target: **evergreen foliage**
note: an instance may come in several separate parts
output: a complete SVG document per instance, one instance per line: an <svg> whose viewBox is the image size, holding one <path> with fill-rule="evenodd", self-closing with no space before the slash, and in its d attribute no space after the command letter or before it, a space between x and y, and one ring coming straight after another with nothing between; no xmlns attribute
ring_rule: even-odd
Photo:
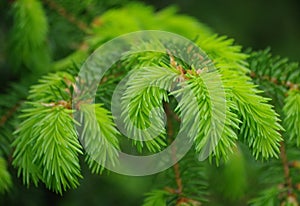
<svg viewBox="0 0 300 206"><path fill-rule="evenodd" d="M10 61L13 65L12 69L13 68L19 71L21 71L25 68L30 71L35 72L43 71L47 71L49 66L50 61L50 57L46 42L47 38L48 28L47 18L43 9L40 1L32 0L22 0L14 3L13 7L14 21L14 25L11 32L11 37L10 50L13 50L9 53L10 55Z"/></svg>
<svg viewBox="0 0 300 206"><path fill-rule="evenodd" d="M40 187L40 181L49 189L61 195L67 190L77 188L80 184L82 178L83 158L92 173L102 174L106 161L117 165L119 149L124 147L140 154L152 154L163 150L174 140L183 120L188 126L182 129L188 131L193 147L181 161L159 175L157 187L146 194L143 206L170 205L182 206L189 205L195 206L218 203L217 194L228 201L242 201L252 206L275 205L297 205L300 200L298 177L299 164L300 126L300 94L299 90L300 72L298 63L290 63L287 58L273 57L269 48L262 51L244 50L230 38L218 35L205 25L192 18L178 13L174 7L159 11L140 3L128 3L123 7L120 2L106 3L90 0L65 10L70 0L63 2L58 1L16 0L11 5L13 20L7 57L10 61L10 66L15 73L21 73L20 79L1 95L0 114L0 193L6 193L13 186L11 172L15 170L25 185ZM207 64L207 59L199 61L198 51L189 50L189 45L185 45L183 50L170 42L141 42L138 47L131 46L130 51L119 54L121 58L105 75L98 86L95 101L84 102L84 92L72 97L74 91L81 90L76 85L78 70L88 56L98 47L120 35L139 30L162 30L176 33L189 39L203 50L212 61ZM56 18L53 13L65 19L66 30L80 32L73 37L79 39L75 48L69 50L57 45L50 48L50 43L64 41L48 35L58 28L49 26L48 21ZM114 89L123 78L127 78L126 87L120 100L122 113L120 117L125 123L126 135L122 134L115 125L110 109ZM248 182L247 163L258 171L257 185L252 185ZM108 10L99 15L90 5L101 5ZM202 154L207 151L209 155L208 160L198 161ZM62 48L64 55L52 55ZM251 186L255 187L253 193L246 194ZM194 64L189 66L183 60L191 60ZM87 14L84 18L80 18L84 10ZM214 174L221 182L214 182ZM158 134L156 138L151 139L153 133ZM163 52L151 52L157 48ZM67 46L72 40L65 40ZM14 166L8 170L7 164ZM147 52L136 52L143 49ZM115 4L120 6L111 8Z"/></svg>

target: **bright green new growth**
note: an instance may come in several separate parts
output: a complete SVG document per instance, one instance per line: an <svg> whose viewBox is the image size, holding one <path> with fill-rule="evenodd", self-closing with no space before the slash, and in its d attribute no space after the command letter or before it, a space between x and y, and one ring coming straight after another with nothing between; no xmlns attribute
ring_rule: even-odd
<svg viewBox="0 0 300 206"><path fill-rule="evenodd" d="M183 81L181 89L172 92L171 95L183 95L176 110L181 118L192 124L191 128L183 128L189 130L194 142L196 151L200 153L204 145L209 144L208 149L216 159L218 164L221 158L226 159L236 145L237 135L242 136L253 151L256 158L260 155L264 158L276 156L279 150L279 142L281 138L278 132L281 128L277 122L276 114L266 102L264 98L257 96L257 91L246 75L246 63L244 62L246 55L240 54L240 47L232 46L232 41L225 38L199 36L197 43L215 63L217 71L208 73L204 68L196 68L191 70L176 57L165 54L146 53L138 58L133 52L132 57L126 53L123 59L125 68L129 65L135 65L136 69L130 77L122 101L123 117L128 134L138 138L151 138L151 133L160 133L159 137L149 141L133 141L139 151L145 146L151 152L160 150L167 145L162 117L157 113L152 114L155 118L152 123L149 118L150 111L154 108L162 111L162 101L168 102L167 92L175 81ZM78 137L71 125L75 123L71 117L65 114L68 110L61 108L70 104L70 92L75 89L72 85L75 78L66 73L57 73L44 78L39 85L32 87L30 99L40 102L32 104L30 109L25 110L23 118L27 118L16 133L20 137L13 143L16 147L14 165L22 169L25 183L29 183L31 176L35 184L40 178L51 188L59 192L69 187L74 187L78 184L77 179L80 175L77 153L80 153ZM92 117L91 109L95 107L82 105L78 108L81 113L81 123L83 127L81 137L87 153L92 154L97 151L96 162L103 163L107 161L115 161L117 154L116 150L106 145L110 142L117 148L116 130L113 126L110 116L103 116L103 111L96 107L96 117ZM69 124L66 130L70 134L68 144L54 151L52 147L60 140L59 132L63 124L55 123L57 119ZM219 85L213 82L219 72L224 85L225 95L229 105L223 108L226 103L221 94ZM52 158L58 157L61 152L68 154L62 162L69 167L60 169L60 162L56 160L51 162ZM99 173L101 166L93 162L89 155L87 159L89 165L93 172ZM224 108L226 116L224 128L220 122ZM49 174L56 175L55 179L63 185L55 185ZM29 157L34 154L24 148L34 148L38 157ZM180 66L188 73L183 76L175 65ZM176 50L176 46L168 48L168 45L159 44L159 47ZM145 44L145 48L154 47L157 42ZM138 132L148 130L150 126L154 131L144 134ZM215 85L215 87L207 88L208 84ZM233 111L241 116L240 121ZM97 129L96 121L101 126ZM195 94L196 101L191 100ZM28 157L24 163L23 157ZM200 34L203 29L199 26ZM111 34L118 35L119 31ZM136 7L129 6L129 10ZM202 71L197 74L196 70ZM111 29L115 28L110 24ZM136 59L140 61L136 64ZM213 109L213 100L215 105ZM107 128L103 128L105 124Z"/></svg>
<svg viewBox="0 0 300 206"><path fill-rule="evenodd" d="M115 165L117 161L119 145L117 137L119 133L114 126L111 115L101 104L82 104L80 107L80 113L81 124L84 125L81 134L80 140L82 144L83 144L87 154L86 156L86 160L93 173L101 173L104 169L102 166L108 161Z"/></svg>
<svg viewBox="0 0 300 206"><path fill-rule="evenodd" d="M197 157L202 154L204 148L208 151L210 163L214 162L218 165L224 166L224 176L228 177L232 171L240 171L241 179L246 176L240 146L245 142L255 159L267 159L276 157L266 165L273 168L279 168L275 178L265 179L271 188L263 191L261 196L253 200L250 204L255 206L270 205L279 205L277 199L278 193L286 197L279 201L286 203L290 194L284 180L282 167L279 163L280 144L283 140L282 134L289 139L289 155L295 159L297 153L294 145L300 145L300 94L296 83L300 80L298 65L278 57L272 57L268 51L243 53L241 47L234 45L233 40L223 36L217 36L208 28L190 17L180 15L172 8L154 13L153 8L140 4L132 3L122 8L112 9L94 19L88 31L89 37L82 43L82 47L65 58L50 64L54 72L40 78L39 82L30 88L29 94L19 117L21 121L18 125L13 137L4 141L14 147L12 164L18 170L18 174L26 185L33 183L36 187L41 180L49 189L61 194L70 188L77 188L82 177L80 156L84 156L88 166L93 173L99 174L105 169L103 165L108 162L116 165L123 136L114 123L114 118L110 112L110 100L117 85L123 78L129 77L120 101L122 113L120 117L124 122L128 137L134 137L132 147L141 153L145 151L151 153L162 151L176 135L164 122L164 112L173 114L165 118L178 126L184 120L194 146L184 159L179 162L180 168L175 169L171 168L166 171L168 181L158 189L148 193L144 205L199 205L209 200L208 184L209 174L206 162L197 162ZM142 42L138 48L132 47L130 52L121 54L121 60L107 72L99 85L94 103L80 102L80 95L76 101L71 97L77 88L75 83L78 69L88 55L108 40L126 33L146 29L163 30L176 33L190 39L203 50L212 61L213 71L196 62L200 59L193 59L195 51L189 51L189 47L184 48L187 52L178 52L179 48L175 45L158 42ZM15 22L14 33L24 32L26 42L16 42L20 37L12 35L12 44L23 52L17 66L24 65L33 71L38 71L49 64L47 49L44 43L47 33L47 22L39 2L35 0L20 0L15 3ZM11 150L1 146L0 173L0 192L6 191L12 185L4 158ZM245 181L230 185L233 198L242 196L245 188ZM182 59L188 58L196 63L188 66ZM19 25L25 24L33 25L31 31ZM148 52L158 47L165 52ZM180 173L183 186L179 184L177 172ZM237 167L229 162L234 161L243 166ZM167 111L166 105L172 106L174 111ZM28 9L34 9L40 15L35 15ZM180 97L178 102L172 100L172 97ZM285 128L280 125L279 113ZM134 52L143 48L146 52ZM158 136L151 140L153 134ZM0 135L4 131L1 126ZM255 85L250 77L255 79ZM33 7L23 6L29 4ZM288 92L288 97L283 96ZM228 165L223 162L229 161Z"/></svg>
<svg viewBox="0 0 300 206"><path fill-rule="evenodd" d="M297 90L290 90L288 94L288 96L285 100L285 105L283 109L284 115L285 113L284 125L286 126L286 130L289 131L291 131L290 135L290 139L291 141L295 141L298 147L300 144L300 123L299 125L300 119L300 94L299 90L295 89Z"/></svg>
<svg viewBox="0 0 300 206"><path fill-rule="evenodd" d="M15 140L13 144L16 148L14 152L14 158L13 165L18 167L18 175L22 174L24 183L29 185L31 178L36 186L39 180L41 180L45 183L47 187L61 193L64 190L68 188L74 188L79 185L78 178L82 177L80 173L80 167L78 158L78 154L82 154L82 149L79 143L76 130L75 129L75 122L71 116L72 114L72 110L68 110L61 106L49 107L40 103L32 103L33 108L23 109L24 114L20 117L27 119L21 123L20 128L16 131L16 135L23 137Z"/></svg>
<svg viewBox="0 0 300 206"><path fill-rule="evenodd" d="M134 142L140 152L142 151L144 143L149 151L154 152L159 150L166 145L165 131L165 127L162 114L163 111L162 102L169 102L167 93L171 88L173 82L178 78L178 74L174 70L151 66L139 69L139 71L135 71L130 75L127 83L125 92L122 98L122 114L121 116L124 121L128 137L133 137L138 140ZM158 136L152 140L154 134L158 134Z"/></svg>
<svg viewBox="0 0 300 206"><path fill-rule="evenodd" d="M6 159L0 158L0 193L3 193L9 190L9 189L12 185L12 180L10 174L7 169L7 164L5 160Z"/></svg>

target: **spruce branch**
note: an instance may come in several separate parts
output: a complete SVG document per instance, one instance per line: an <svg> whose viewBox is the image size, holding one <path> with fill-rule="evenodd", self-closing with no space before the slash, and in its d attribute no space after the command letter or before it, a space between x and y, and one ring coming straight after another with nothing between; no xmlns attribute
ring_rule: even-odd
<svg viewBox="0 0 300 206"><path fill-rule="evenodd" d="M13 2L12 10L14 17L14 22L13 27L11 33L9 45L11 51L9 54L9 60L14 70L20 72L25 68L33 73L43 73L50 68L50 55L48 46L47 41L48 25L46 16L41 4L38 0L20 0Z"/></svg>
<svg viewBox="0 0 300 206"><path fill-rule="evenodd" d="M78 141L76 131L74 127L75 123L71 116L72 111L59 106L49 108L37 103L30 103L32 107L23 110L22 118L29 118L21 123L20 128L15 132L18 136L12 144L16 147L13 156L13 165L18 168L18 176L22 174L24 183L29 185L31 179L36 186L39 180L41 180L46 184L47 188L51 189L61 194L63 190L70 188L75 188L79 183L77 178L81 178L78 154L81 154L81 147Z"/></svg>
<svg viewBox="0 0 300 206"><path fill-rule="evenodd" d="M283 129L279 123L279 117L269 103L269 99L261 96L262 91L253 83L249 75L265 90L267 83L277 84L270 87L269 97L278 96L288 91L288 98L280 97L279 103L285 102L284 113L284 126L288 129L284 135L291 138L291 143L299 142L299 121L299 99L298 95L299 75L297 64L289 64L284 60L271 58L268 52L245 54L241 51L241 47L234 44L232 39L215 35L205 26L191 18L176 14L172 8L155 13L153 9L139 4L131 4L124 7L114 9L102 15L92 26L93 31L88 30L88 26L53 0L43 0L49 7L80 29L92 35L83 43L81 48L61 61L54 63L54 68L62 71L42 77L36 85L32 86L28 100L21 116L22 122L15 133L13 165L18 168L18 175L22 177L25 184L44 182L48 188L60 193L68 189L77 187L82 176L78 156L83 153L82 146L86 145L85 158L92 172L101 173L107 161L116 162L119 131L115 128L112 115L108 112L109 102L115 87L129 71L129 79L121 99L123 112L121 116L125 121L125 125L132 137L137 137L133 147L141 150L145 147L151 151L160 151L166 146L169 139L174 136L176 127L169 119L175 120L180 124L182 118L191 123L187 129L198 153L202 151L205 144L209 145L210 159L216 158L217 164L224 164L220 159L228 160L231 154L236 152L238 138L247 143L256 158L260 156L266 159L280 155L281 160L272 160L270 168L280 171L268 189L264 191L262 196L254 201L254 205L276 205L280 199L284 203L295 201L298 195L291 182L293 166L297 167L295 159L292 166L288 164L287 154L291 148L284 149L280 132ZM191 39L200 34L195 42L208 56L216 68L212 69L202 66L208 61L193 50L191 45L183 45L179 48L172 40L166 44L159 42L143 42L135 48L131 48L130 52L121 55L122 59L111 69L98 85L96 99L100 104L90 104L91 98L85 102L78 99L71 99L73 91L83 94L86 90L79 91L75 84L76 67L67 72L62 72L73 63L78 64L95 48L118 35L142 29L160 29L177 32ZM151 191L145 200L145 205L199 205L207 200L207 184L205 163L195 162L193 150L180 162L175 164L170 170L172 182L163 189ZM25 47L24 41L16 43L26 51L44 52L45 35L47 34L47 25L39 3L35 5L42 17L30 19L30 26L21 29L16 26L15 30L24 35L31 46ZM155 132L159 131L159 137L151 141L141 141L143 137L139 130L150 128ZM0 118L0 127L5 124L14 111L14 107ZM171 95L182 97L177 105L174 113L169 107L177 104L171 101ZM20 62L29 67L34 61L24 55ZM167 132L160 112L164 107L167 115ZM36 33L39 24L42 30L38 36L33 35L28 28L32 28ZM193 61L194 65L188 65L182 60L184 55ZM177 82L179 86L173 93L168 92ZM16 14L17 25L25 21ZM154 48L161 49L162 53L148 52ZM224 115L224 128L220 128L220 120ZM74 118L78 113L80 117L79 124ZM150 122L151 113L154 108L153 117L155 121ZM74 125L82 129L78 135ZM216 77L220 78L222 85L217 83ZM275 104L276 111L283 109ZM133 53L142 49L147 52ZM1 183L1 161L0 163L0 187ZM23 4L30 0L19 0ZM172 158L177 153L174 148ZM281 92L274 95L279 88ZM75 105L73 112L71 104ZM151 137L151 131L146 136ZM216 101L215 107L211 106Z"/></svg>
<svg viewBox="0 0 300 206"><path fill-rule="evenodd" d="M17 112L21 105L22 105L23 101L21 101L17 103L12 107L3 115L2 116L0 119L0 127L4 125L5 125L5 124L9 119L10 118L16 113L14 112Z"/></svg>
<svg viewBox="0 0 300 206"><path fill-rule="evenodd" d="M281 81L278 79L274 77L270 76L260 76L255 73L256 72L251 71L250 73L250 77L254 79L260 79L262 81L267 81L274 84L279 86L283 86L287 88L288 89L297 89L299 88L299 84L298 83L294 83L289 81L285 82L287 81Z"/></svg>
<svg viewBox="0 0 300 206"><path fill-rule="evenodd" d="M242 118L241 135L245 138L251 149L253 149L253 154L257 159L260 154L264 158L273 157L277 157L279 152L279 142L283 140L279 132L279 131L283 129L279 122L278 114L274 111L271 105L267 103L269 99L262 97L257 94L262 92L257 90L255 85L249 82L249 78L245 76L239 76L233 73L231 77L231 81L232 94L236 105ZM240 87L236 82L241 82L239 81L243 82Z"/></svg>
<svg viewBox="0 0 300 206"><path fill-rule="evenodd" d="M251 70L250 76L264 89L266 95L272 98L276 110L282 114L283 124L285 131L284 133L286 141L280 143L280 155L282 171L271 181L271 179L267 182L277 186L276 193L273 194L273 204L277 204L277 202L281 202L282 205L298 205L298 200L297 185L292 182L295 178L293 171L293 167L297 166L297 160L294 160L289 163L289 158L298 158L298 155L294 156L296 154L293 150L295 149L295 145L299 146L299 140L298 136L299 132L299 113L298 115L299 101L298 97L299 95L298 89L299 81L299 68L298 63L290 63L287 58L282 58L278 56L272 56L269 49L264 49L266 50L255 52L251 52L249 60L248 60ZM268 194L268 190L265 190L261 195L261 197L254 200L255 204L253 205L265 205L262 198L266 198ZM275 160L269 167L273 169L279 167L278 166ZM282 179L278 175L282 174Z"/></svg>
<svg viewBox="0 0 300 206"><path fill-rule="evenodd" d="M283 110L283 114L285 115L284 120L284 127L285 125L287 131L289 131L289 137L290 141L295 142L297 146L300 146L300 123L299 125L300 119L300 93L298 89L290 89L284 102L285 104L282 110Z"/></svg>
<svg viewBox="0 0 300 206"><path fill-rule="evenodd" d="M173 166L172 165L175 178L176 185L176 189L168 187L165 187L165 190L171 194L177 196L176 205L177 206L183 205L186 204L191 204L195 206L201 205L202 204L198 201L191 198L186 197L183 191L184 191L183 180L182 182L180 166L179 162L177 162ZM170 119L175 116L177 116L170 108L169 103L165 103L164 106L167 117L167 129L168 139L169 145L174 139L174 130L172 121ZM172 157L174 162L175 161L176 161L176 156L177 152L176 151L176 147L172 147L171 159Z"/></svg>
<svg viewBox="0 0 300 206"><path fill-rule="evenodd" d="M52 0L43 0L44 3L48 5L49 5L49 7L55 11L61 16L71 23L75 25L77 28L86 33L88 30L88 25L79 19L77 18L72 14L67 11L64 7L60 5L56 2Z"/></svg>
<svg viewBox="0 0 300 206"><path fill-rule="evenodd" d="M265 95L272 98L272 102L277 110L281 115L282 111L281 109L285 104L285 98L289 91L290 90L297 89L300 81L299 76L299 64L295 62L289 62L287 58L283 58L279 56L273 56L270 51L270 48L264 49L266 50L252 52L248 51L250 55L248 59L249 67L251 71L250 75L259 86L265 91Z"/></svg>
<svg viewBox="0 0 300 206"><path fill-rule="evenodd" d="M126 129L127 129L129 137L135 137L141 141L134 141L140 151L145 143L149 151L156 151L161 149L161 146L166 146L165 139L164 124L162 114L162 101L168 102L167 90L170 90L173 83L179 76L172 70L159 67L147 67L135 71L134 69L126 86L127 87L122 98L122 106L123 110L121 116L124 120ZM158 134L158 137L152 139L154 134ZM150 120L150 115L154 119Z"/></svg>
<svg viewBox="0 0 300 206"><path fill-rule="evenodd" d="M81 142L85 149L86 153L86 161L90 168L93 173L99 174L104 170L105 166L108 162L113 165L117 163L118 159L119 142L116 136L120 135L113 122L111 114L100 104L81 104L79 111L80 113L80 122L83 127L80 137Z"/></svg>

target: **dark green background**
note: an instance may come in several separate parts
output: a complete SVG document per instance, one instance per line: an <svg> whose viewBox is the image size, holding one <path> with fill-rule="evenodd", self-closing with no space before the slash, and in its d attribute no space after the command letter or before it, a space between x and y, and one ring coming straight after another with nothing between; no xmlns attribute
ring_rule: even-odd
<svg viewBox="0 0 300 206"><path fill-rule="evenodd" d="M288 57L292 60L296 61L300 61L300 1L294 0L216 0L177 0L173 1L169 0L146 0L146 2L153 5L157 8L162 8L174 4L178 6L180 12L196 17L201 21L208 25L218 33L224 35L234 38L238 44L255 49L263 49L268 46L272 47L272 53Z"/></svg>

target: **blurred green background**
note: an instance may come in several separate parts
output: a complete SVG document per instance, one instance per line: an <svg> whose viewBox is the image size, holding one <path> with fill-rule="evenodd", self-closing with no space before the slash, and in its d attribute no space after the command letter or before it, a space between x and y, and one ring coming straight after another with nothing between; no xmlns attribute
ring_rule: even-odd
<svg viewBox="0 0 300 206"><path fill-rule="evenodd" d="M217 33L234 38L236 42L246 48L250 47L256 50L265 48L270 46L274 54L276 54L287 57L294 61L300 61L300 1L294 0L230 0L226 1L218 0L177 0L173 1L169 0L146 0L145 3L152 5L158 10L171 5L176 5L180 13L188 14L197 18L210 27ZM63 197L54 194L45 189L42 185L38 188L31 187L30 190L23 186L20 179L15 179L15 186L10 193L0 197L0 205L70 205L74 206L85 205L129 205L127 206L141 205L144 193L150 190L154 184L155 177L129 177L113 174L98 176L92 175L86 168L83 172L84 177L79 188L65 193ZM7 35L11 28L12 21L9 9L12 1L3 0L0 4L0 79L1 83L0 88L6 86L10 81L14 81L17 78L9 70L9 65L6 65L5 54ZM96 14L102 14L106 9L126 3L127 2L113 1L113 3L104 3L98 8L94 8ZM71 52L72 48L61 48L61 55L66 55ZM84 34L71 35L75 42ZM55 28L55 16L49 21ZM55 30L50 29L50 34L54 35ZM16 177L15 171L10 168L14 173ZM72 7L76 7L75 3Z"/></svg>
<svg viewBox="0 0 300 206"><path fill-rule="evenodd" d="M300 61L300 1L294 0L228 0L226 1L220 0L148 0L146 2L153 5L158 9L163 8L171 4L177 5L181 13L188 14L197 18L206 24L220 34L229 36L235 39L237 43L242 45L245 47L250 47L256 50L270 46L274 54L288 57L292 60L296 61Z"/></svg>

